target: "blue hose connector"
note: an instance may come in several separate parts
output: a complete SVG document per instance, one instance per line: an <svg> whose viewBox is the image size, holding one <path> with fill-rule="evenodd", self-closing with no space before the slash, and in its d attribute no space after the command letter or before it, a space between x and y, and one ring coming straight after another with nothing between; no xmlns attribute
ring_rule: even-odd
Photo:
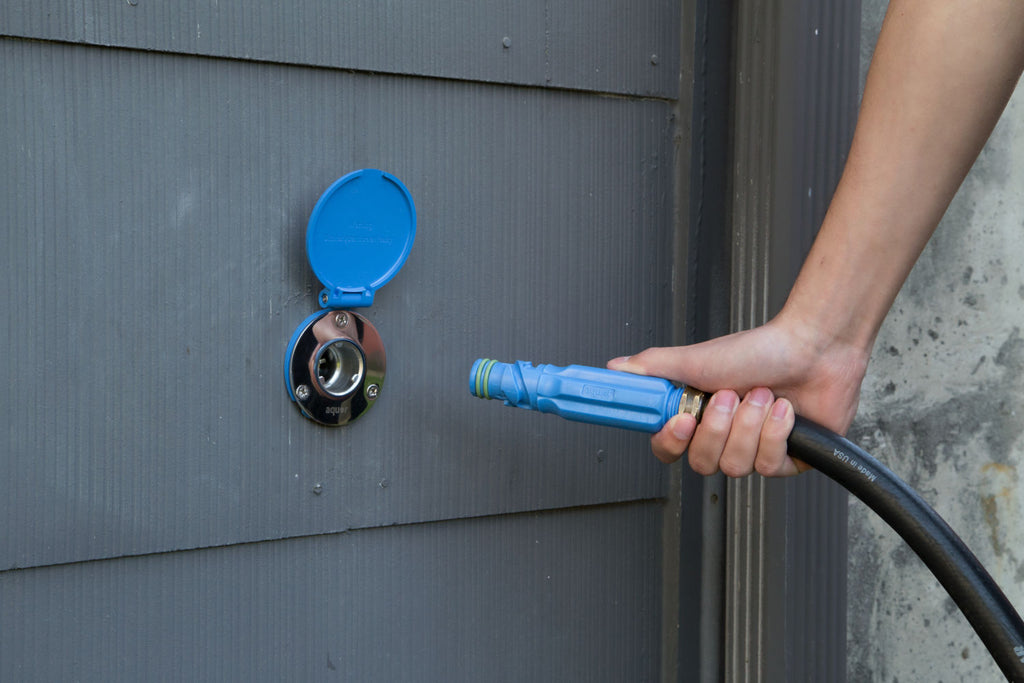
<svg viewBox="0 0 1024 683"><path fill-rule="evenodd" d="M553 414L569 420L651 433L659 431L672 416L682 412L689 412L699 419L704 407L704 392L674 385L665 379L579 365L561 367L545 364L533 365L524 361L505 363L488 359L477 359L470 370L469 391L479 398L503 400L506 405Z"/></svg>

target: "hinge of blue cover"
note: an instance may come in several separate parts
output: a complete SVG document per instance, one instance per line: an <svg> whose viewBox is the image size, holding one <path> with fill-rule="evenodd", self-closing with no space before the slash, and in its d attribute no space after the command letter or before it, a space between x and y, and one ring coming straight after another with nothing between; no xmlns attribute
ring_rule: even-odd
<svg viewBox="0 0 1024 683"><path fill-rule="evenodd" d="M372 305L374 297L374 290L360 289L356 290L336 288L330 289L325 288L321 292L319 298L321 308L332 309L347 309L367 307Z"/></svg>

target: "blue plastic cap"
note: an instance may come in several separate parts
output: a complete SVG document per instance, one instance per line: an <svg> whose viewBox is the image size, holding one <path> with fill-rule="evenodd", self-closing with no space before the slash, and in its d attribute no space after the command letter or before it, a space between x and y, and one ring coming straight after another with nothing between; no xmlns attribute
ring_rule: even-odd
<svg viewBox="0 0 1024 683"><path fill-rule="evenodd" d="M319 199L310 217L306 239L307 254L313 271L324 286L319 298L322 308L357 308L371 305L376 289L388 282L403 266L413 245L416 226L415 207L410 193L398 178L380 170L364 169L349 173L332 184Z"/></svg>

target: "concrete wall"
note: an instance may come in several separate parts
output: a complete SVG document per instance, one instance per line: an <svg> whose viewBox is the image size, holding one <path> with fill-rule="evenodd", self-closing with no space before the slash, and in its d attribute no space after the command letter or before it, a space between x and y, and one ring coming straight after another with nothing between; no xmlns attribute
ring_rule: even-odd
<svg viewBox="0 0 1024 683"><path fill-rule="evenodd" d="M1019 472L1024 460L1024 220L1024 86L1019 89L896 302L879 336L852 438L890 466L936 508L978 556L1020 611L1024 607L1024 527L1018 524L1024 505L1024 491ZM850 681L1000 681L998 669L957 608L922 563L890 529L855 499L850 500L848 667ZM866 68L887 3L879 0L865 0L863 7L862 73Z"/></svg>

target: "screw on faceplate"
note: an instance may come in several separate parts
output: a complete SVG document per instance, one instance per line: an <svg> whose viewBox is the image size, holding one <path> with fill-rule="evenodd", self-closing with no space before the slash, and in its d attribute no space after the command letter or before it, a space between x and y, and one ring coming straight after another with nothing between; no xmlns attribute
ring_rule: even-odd
<svg viewBox="0 0 1024 683"><path fill-rule="evenodd" d="M343 328L347 326L349 319L347 314L343 312L338 312L334 319L335 325L339 328Z"/></svg>
<svg viewBox="0 0 1024 683"><path fill-rule="evenodd" d="M367 397L371 400L375 400L379 395L380 389L379 385L375 384L371 384L371 385L367 387L366 392Z"/></svg>
<svg viewBox="0 0 1024 683"><path fill-rule="evenodd" d="M329 298L327 293L325 292L320 295L320 300L322 304L326 306L328 302Z"/></svg>
<svg viewBox="0 0 1024 683"><path fill-rule="evenodd" d="M303 384L296 387L295 392L296 398L301 401L305 401L309 398L310 394L310 390L308 386Z"/></svg>

